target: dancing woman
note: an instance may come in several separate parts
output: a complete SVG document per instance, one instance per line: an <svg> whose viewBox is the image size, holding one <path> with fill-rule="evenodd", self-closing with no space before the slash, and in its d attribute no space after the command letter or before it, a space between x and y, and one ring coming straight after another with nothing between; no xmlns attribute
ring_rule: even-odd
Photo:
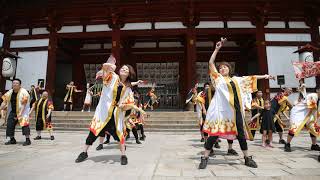
<svg viewBox="0 0 320 180"><path fill-rule="evenodd" d="M205 145L205 150L204 157L201 157L201 162L198 169L205 169L208 161L208 157L213 146L219 137L231 140L238 139L242 151L244 155L245 163L246 166L257 168L257 165L253 159L247 153L248 148L246 140L246 137L252 138L251 132L249 130L247 125L244 120L245 111L245 107L249 104L247 96L258 89L256 87L258 79L270 79L273 77L269 75L243 76L244 77L230 77L231 66L227 63L221 63L217 70L214 63L216 56L226 39L221 37L221 41L218 42L209 62L210 77L212 82L215 86L215 94L208 109L205 123L203 129L203 131L209 134L209 136Z"/></svg>
<svg viewBox="0 0 320 180"><path fill-rule="evenodd" d="M125 127L124 122L126 111L133 109L140 111L143 113L145 112L138 108L134 105L134 101L133 94L131 88L131 82L135 77L135 73L133 68L129 65L123 65L119 71L119 76L114 71L116 68L115 63L115 59L111 56L107 62L103 64L103 87L100 99L90 126L90 131L83 151L76 160L77 163L84 161L88 157L87 150L99 136L100 138L100 142L103 142L105 135L106 131L113 136L114 139L120 142L121 160L121 165L126 165L128 162L127 157L125 154Z"/></svg>

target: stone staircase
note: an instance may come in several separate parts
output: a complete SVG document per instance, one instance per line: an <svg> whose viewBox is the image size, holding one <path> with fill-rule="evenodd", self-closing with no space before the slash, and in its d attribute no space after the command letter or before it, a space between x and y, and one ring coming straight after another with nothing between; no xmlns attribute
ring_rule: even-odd
<svg viewBox="0 0 320 180"><path fill-rule="evenodd" d="M160 132L194 132L198 130L197 119L196 113L188 111L182 112L181 110L176 112L147 112L149 118L146 118L145 131ZM88 131L91 119L95 112L90 112L68 111L64 112L60 111L54 111L52 115L53 127L54 125L54 130L59 130L82 131ZM30 122L32 129L35 125L35 122L33 116Z"/></svg>
<svg viewBox="0 0 320 180"><path fill-rule="evenodd" d="M145 126L145 131L150 132L195 132L199 131L196 112L188 111L172 111L174 112L163 111L161 112L158 111L154 112L147 112L148 116L145 121L146 122ZM90 112L68 111L65 112L61 111L54 111L52 115L53 127L54 125L54 130L73 131L88 131L91 119L95 112ZM34 117L30 120L31 128L35 130L35 122ZM248 113L246 119L249 120L251 115ZM285 123L288 127L289 122L286 119ZM6 128L3 125L1 128L2 129Z"/></svg>

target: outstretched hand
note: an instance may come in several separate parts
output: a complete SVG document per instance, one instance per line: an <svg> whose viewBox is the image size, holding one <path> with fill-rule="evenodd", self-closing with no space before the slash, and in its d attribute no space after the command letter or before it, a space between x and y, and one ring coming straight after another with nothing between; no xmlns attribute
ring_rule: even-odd
<svg viewBox="0 0 320 180"><path fill-rule="evenodd" d="M265 78L266 79L276 80L275 79L275 77L271 75L267 75L266 73Z"/></svg>
<svg viewBox="0 0 320 180"><path fill-rule="evenodd" d="M220 41L216 43L216 49L218 49L219 50L227 40L226 38L221 37L221 40Z"/></svg>

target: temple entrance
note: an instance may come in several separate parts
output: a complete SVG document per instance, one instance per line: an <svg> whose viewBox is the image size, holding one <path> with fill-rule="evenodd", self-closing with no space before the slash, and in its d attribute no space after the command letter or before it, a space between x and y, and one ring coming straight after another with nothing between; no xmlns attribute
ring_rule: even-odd
<svg viewBox="0 0 320 180"><path fill-rule="evenodd" d="M165 35L159 36L123 36L121 40L120 57L120 64L128 64L133 66L137 74L137 79L145 81L145 83L139 86L138 90L142 97L144 103L147 99L146 95L151 88L155 88L155 92L159 99L158 110L181 110L185 108L185 94L198 82L200 91L204 83L209 82L208 69L208 62L213 51L214 47L214 42L218 40L220 35L209 36L200 34L196 36L196 42L194 50L196 54L195 64L190 67L187 52L191 50L186 48L185 36L173 36ZM65 93L65 85L72 80L79 89L84 91L76 94L74 108L76 110L81 110L86 90L86 84L95 85L95 73L101 69L101 64L105 62L111 53L112 49L111 37L97 38L78 37L76 38L63 38L59 39L57 55L57 69L55 95L55 102L58 104L56 109L61 109L63 105L63 100ZM255 36L252 34L235 35L230 36L228 41L218 54L217 61L229 61L233 68L232 71L234 75L240 75L257 74L259 70ZM99 100L99 96L93 98L93 111ZM102 86L97 87L94 93L98 93ZM188 88L186 84L190 84Z"/></svg>

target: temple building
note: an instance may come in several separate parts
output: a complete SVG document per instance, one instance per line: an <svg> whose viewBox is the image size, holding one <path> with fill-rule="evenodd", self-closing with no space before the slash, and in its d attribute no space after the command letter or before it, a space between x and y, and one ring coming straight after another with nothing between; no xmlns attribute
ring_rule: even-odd
<svg viewBox="0 0 320 180"><path fill-rule="evenodd" d="M320 35L319 31L320 19L320 1L312 0L161 0L68 0L64 1L54 0L2 0L0 6L0 31L3 35L3 48L15 53L20 57L17 62L16 77L21 79L24 87L28 89L39 81L44 80L46 88L54 98L55 103L62 104L65 93L65 85L72 80L78 88L85 90L86 83L94 84L95 74L112 52L117 60L117 65L130 64L136 69L138 78L149 82L141 87L141 92L145 93L150 87L155 86L163 108L168 109L182 109L187 92L198 82L202 84L208 81L208 62L216 42L222 36L229 39L218 55L217 61L230 61L235 75L268 74L279 76L284 75L285 82L284 87L298 88L298 81L295 77L292 65L292 61L299 61L299 54L292 53L308 43L320 48ZM260 81L259 89L263 90L267 96L271 96L281 89L276 81ZM306 84L309 91L313 90L320 81L318 77L306 79ZM11 81L1 78L0 91L8 90L11 86ZM320 53L313 52L313 61L319 61ZM82 101L84 94L80 93L79 102Z"/></svg>

